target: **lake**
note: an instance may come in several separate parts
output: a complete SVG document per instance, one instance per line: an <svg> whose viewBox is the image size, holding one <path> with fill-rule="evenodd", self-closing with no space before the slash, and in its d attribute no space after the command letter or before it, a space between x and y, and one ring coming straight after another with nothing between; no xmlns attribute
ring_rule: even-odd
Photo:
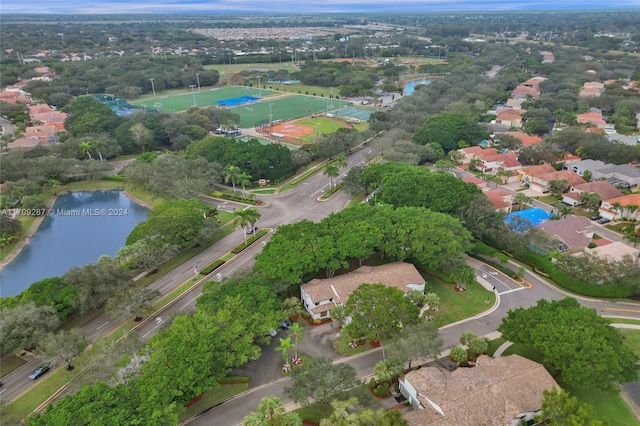
<svg viewBox="0 0 640 426"><path fill-rule="evenodd" d="M60 197L31 240L14 259L0 270L0 297L14 296L25 290L33 283L48 277L64 275L72 266L82 267L87 264L96 263L98 258L103 255L114 256L119 248L124 246L127 236L136 225L145 220L148 209L139 205L129 198L120 190L80 192L66 194Z"/></svg>

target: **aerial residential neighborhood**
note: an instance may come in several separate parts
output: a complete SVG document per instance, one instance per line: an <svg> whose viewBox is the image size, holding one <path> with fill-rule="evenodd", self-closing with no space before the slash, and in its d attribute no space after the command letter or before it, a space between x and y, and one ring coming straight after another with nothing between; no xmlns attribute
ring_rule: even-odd
<svg viewBox="0 0 640 426"><path fill-rule="evenodd" d="M388 425L640 425L640 112L639 7L627 0L616 10L560 4L512 5L499 1L479 13L477 4L419 5L409 12L401 5L308 4L233 5L158 4L137 0L115 13L106 2L23 5L11 0L3 3L0 54L0 420L3 425Z"/></svg>

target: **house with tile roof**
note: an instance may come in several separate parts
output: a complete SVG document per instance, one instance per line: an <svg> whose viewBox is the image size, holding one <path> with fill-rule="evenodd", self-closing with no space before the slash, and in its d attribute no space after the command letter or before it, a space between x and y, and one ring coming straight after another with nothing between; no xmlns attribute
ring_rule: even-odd
<svg viewBox="0 0 640 426"><path fill-rule="evenodd" d="M499 153L493 148L484 148L480 146L473 146L471 147L463 148L456 150L464 155L464 157L461 161L463 164L467 164L474 158L476 158L476 155L482 152L487 152L494 155Z"/></svg>
<svg viewBox="0 0 640 426"><path fill-rule="evenodd" d="M635 193L633 194L625 195L603 201L599 209L599 213L602 217L607 218L612 220L622 218L634 220L640 220L640 193ZM619 204L621 207L616 210L615 204Z"/></svg>
<svg viewBox="0 0 640 426"><path fill-rule="evenodd" d="M543 173L533 177L528 184L530 184L529 188L544 194L550 190L550 182L558 180L566 180L569 186L569 187L586 182L575 172L567 170L556 171L554 170L553 172Z"/></svg>
<svg viewBox="0 0 640 426"><path fill-rule="evenodd" d="M528 87L523 85L518 85L512 92L512 97L518 99L526 99L529 97L536 99L540 96L540 92L532 87Z"/></svg>
<svg viewBox="0 0 640 426"><path fill-rule="evenodd" d="M506 131L508 132L503 132L503 134L511 136L519 140L525 148L526 147L532 146L542 142L542 137L535 135L528 135L527 133L516 131Z"/></svg>
<svg viewBox="0 0 640 426"><path fill-rule="evenodd" d="M463 425L504 426L525 413L535 412L540 409L544 391L560 387L542 365L515 354L507 356L493 358L482 356L473 368L460 368L450 371L440 366L427 367L411 371L399 380L400 391L407 399L414 409L403 416L411 426L459 426Z"/></svg>
<svg viewBox="0 0 640 426"><path fill-rule="evenodd" d="M13 150L14 149L19 149L28 150L42 144L39 138L34 136L30 137L25 137L19 138L7 144L7 149Z"/></svg>
<svg viewBox="0 0 640 426"><path fill-rule="evenodd" d="M508 108L506 108L497 112L495 122L498 124L519 128L522 126L522 111L519 111Z"/></svg>
<svg viewBox="0 0 640 426"><path fill-rule="evenodd" d="M543 163L543 164L525 167L518 170L518 180L525 183L531 183L535 177L548 173L555 171L554 167L547 163Z"/></svg>
<svg viewBox="0 0 640 426"><path fill-rule="evenodd" d="M593 181L572 186L567 193L563 194L562 202L572 206L577 206L583 204L581 194L586 193L596 193L600 195L601 200L610 200L608 199L619 197L623 195L621 191L609 182L605 181Z"/></svg>
<svg viewBox="0 0 640 426"><path fill-rule="evenodd" d="M585 252L596 255L603 259L610 261L620 261L626 256L630 256L640 258L640 250L618 241L591 249L585 249Z"/></svg>
<svg viewBox="0 0 640 426"><path fill-rule="evenodd" d="M513 199L514 199L512 194L501 189L492 189L484 192L484 193L493 205L495 210L500 211L507 213L511 212L513 204Z"/></svg>
<svg viewBox="0 0 640 426"><path fill-rule="evenodd" d="M491 155L482 155L485 153L479 153L476 157L482 162L475 167L485 173L494 173L501 167L505 170L509 170L514 171L522 167L522 164L518 161L518 157L516 153L510 150L509 152Z"/></svg>
<svg viewBox="0 0 640 426"><path fill-rule="evenodd" d="M577 122L581 124L589 124L594 126L600 129L604 129L607 123L603 118L602 114L599 112L589 112L585 113L576 115Z"/></svg>
<svg viewBox="0 0 640 426"><path fill-rule="evenodd" d="M543 230L555 240L558 242L557 246L560 252L565 252L569 253L582 252L591 242L594 232L592 222L587 218L583 216L568 216L562 219L551 221L546 221L536 226Z"/></svg>
<svg viewBox="0 0 640 426"><path fill-rule="evenodd" d="M572 170L578 174L578 175L583 176L584 172L588 170L588 171L592 172L606 167L611 164L598 160L594 160L589 159L575 162L573 162L570 164L565 164L562 169L568 170Z"/></svg>
<svg viewBox="0 0 640 426"><path fill-rule="evenodd" d="M424 290L425 281L414 265L400 261L378 266L363 266L349 273L325 279L314 279L300 286L302 303L305 308L314 319L329 318L331 309L335 306L344 304L352 293L362 284L374 284L381 283L387 286L398 288L407 294L412 290Z"/></svg>

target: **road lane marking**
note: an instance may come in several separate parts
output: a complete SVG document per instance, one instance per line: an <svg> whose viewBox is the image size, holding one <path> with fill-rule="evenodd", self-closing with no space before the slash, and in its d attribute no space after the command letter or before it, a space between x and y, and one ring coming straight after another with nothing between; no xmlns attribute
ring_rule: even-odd
<svg viewBox="0 0 640 426"><path fill-rule="evenodd" d="M619 308L605 308L605 310L619 311L626 312L640 313L640 310L627 309Z"/></svg>
<svg viewBox="0 0 640 426"><path fill-rule="evenodd" d="M101 325L100 326L95 329L98 330L99 330L110 322L111 321L107 321Z"/></svg>
<svg viewBox="0 0 640 426"><path fill-rule="evenodd" d="M200 296L198 296L191 299L191 300L186 303L181 307L180 306L179 310L182 310L187 307L195 300Z"/></svg>
<svg viewBox="0 0 640 426"><path fill-rule="evenodd" d="M518 287L520 288L511 289L503 292L500 292L497 294L502 295L518 291L524 290L526 288L522 287Z"/></svg>

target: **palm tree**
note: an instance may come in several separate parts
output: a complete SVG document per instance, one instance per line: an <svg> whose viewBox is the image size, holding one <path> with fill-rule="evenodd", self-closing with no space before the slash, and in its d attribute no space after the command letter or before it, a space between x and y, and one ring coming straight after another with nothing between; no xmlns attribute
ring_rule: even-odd
<svg viewBox="0 0 640 426"><path fill-rule="evenodd" d="M294 344L295 348L295 357L298 358L298 346L299 342L303 339L304 335L304 329L302 328L298 322L293 322L289 329L291 333L291 335L294 339L295 340Z"/></svg>
<svg viewBox="0 0 640 426"><path fill-rule="evenodd" d="M517 193L514 198L514 202L518 205L518 209L521 210L522 209L522 205L528 205L532 200L533 199L527 196L523 193Z"/></svg>
<svg viewBox="0 0 640 426"><path fill-rule="evenodd" d="M592 210L595 211L599 206L602 200L601 195L595 192L584 192L580 194L580 198L583 202L585 206L588 210Z"/></svg>
<svg viewBox="0 0 640 426"><path fill-rule="evenodd" d="M302 315L305 311L299 298L295 296L291 296L291 297L284 299L282 303L283 307L286 317L290 319L297 316Z"/></svg>
<svg viewBox="0 0 640 426"><path fill-rule="evenodd" d="M57 195L56 188L57 187L62 183L56 179L48 179L45 184L51 187L53 192L54 196Z"/></svg>
<svg viewBox="0 0 640 426"><path fill-rule="evenodd" d="M324 172L324 176L325 175L329 177L329 182L330 184L329 189L332 189L333 187L334 178L338 177L340 173L338 167L334 164L330 163L325 166Z"/></svg>
<svg viewBox="0 0 640 426"><path fill-rule="evenodd" d="M280 346L276 348L275 347L275 351L282 352L283 354L284 366L289 366L290 365L288 361L288 351L294 347L291 341L291 336L288 336L286 339L280 338Z"/></svg>
<svg viewBox="0 0 640 426"><path fill-rule="evenodd" d="M104 147L104 145L102 141L94 141L92 144L94 149L96 150L99 156L100 161L104 161L103 156L100 148Z"/></svg>
<svg viewBox="0 0 640 426"><path fill-rule="evenodd" d="M459 341L462 346L467 347L469 346L470 341L477 337L475 333L468 331L461 333L461 335Z"/></svg>
<svg viewBox="0 0 640 426"><path fill-rule="evenodd" d="M234 213L236 217L233 224L240 226L243 232L245 243L247 243L246 230L254 226L261 216L259 212L254 209L249 208L245 209L237 209Z"/></svg>
<svg viewBox="0 0 640 426"><path fill-rule="evenodd" d="M239 183L242 187L243 192L243 196L246 201L247 198L246 191L246 187L247 185L251 185L251 175L248 174L244 172L238 176L238 181Z"/></svg>
<svg viewBox="0 0 640 426"><path fill-rule="evenodd" d="M451 348L449 355L450 358L459 365L462 362L467 360L468 356L467 351L463 348L459 346L458 346Z"/></svg>
<svg viewBox="0 0 640 426"><path fill-rule="evenodd" d="M82 153L88 157L88 159L92 159L91 153L93 150L93 146L91 142L87 141L86 142L80 143L78 147L82 152Z"/></svg>
<svg viewBox="0 0 640 426"><path fill-rule="evenodd" d="M563 218L567 216L571 211L571 208L564 203L560 202L561 203L557 203L553 206L557 209L557 215L559 218Z"/></svg>
<svg viewBox="0 0 640 426"><path fill-rule="evenodd" d="M614 215L613 217L614 221L617 215L623 208L621 203L616 201L617 202L615 202L611 204L611 207L614 211Z"/></svg>
<svg viewBox="0 0 640 426"><path fill-rule="evenodd" d="M334 163L340 169L341 169L347 166L347 163L346 156L343 154L337 156Z"/></svg>
<svg viewBox="0 0 640 426"><path fill-rule="evenodd" d="M465 155L461 152L456 150L452 150L449 154L450 158L454 163L458 164L464 159Z"/></svg>
<svg viewBox="0 0 640 426"><path fill-rule="evenodd" d="M391 359L385 359L376 363L374 370L374 373L378 378L381 382L386 382L390 383L397 377L401 375L403 371L403 367L397 360Z"/></svg>
<svg viewBox="0 0 640 426"><path fill-rule="evenodd" d="M477 336L468 341L468 351L475 360L477 355L486 353L488 349L489 345L488 340L484 337L479 337Z"/></svg>
<svg viewBox="0 0 640 426"><path fill-rule="evenodd" d="M638 205L633 204L629 204L626 207L627 212L628 210L628 218L632 218L636 213L639 207Z"/></svg>
<svg viewBox="0 0 640 426"><path fill-rule="evenodd" d="M236 191L236 186L235 186L239 179L241 175L240 169L236 166L230 165L225 170L225 183L227 183L231 182L232 184L234 195Z"/></svg>

